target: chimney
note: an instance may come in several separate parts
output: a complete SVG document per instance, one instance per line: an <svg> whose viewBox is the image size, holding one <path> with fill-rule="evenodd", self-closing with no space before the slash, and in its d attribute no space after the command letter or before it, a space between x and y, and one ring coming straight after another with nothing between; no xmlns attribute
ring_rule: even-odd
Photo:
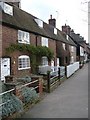
<svg viewBox="0 0 90 120"><path fill-rule="evenodd" d="M69 25L68 27L65 23L65 26L62 26L62 31L69 35L70 35L71 29Z"/></svg>
<svg viewBox="0 0 90 120"><path fill-rule="evenodd" d="M54 26L55 28L56 26L56 19L52 19L52 15L50 15L50 19L48 20L50 25Z"/></svg>
<svg viewBox="0 0 90 120"><path fill-rule="evenodd" d="M18 6L16 7L21 8L21 0L12 0L14 1L8 3L11 3L13 5Z"/></svg>
<svg viewBox="0 0 90 120"><path fill-rule="evenodd" d="M80 37L80 36L79 32L77 35Z"/></svg>
<svg viewBox="0 0 90 120"><path fill-rule="evenodd" d="M71 33L74 33L74 31L75 30L71 29Z"/></svg>

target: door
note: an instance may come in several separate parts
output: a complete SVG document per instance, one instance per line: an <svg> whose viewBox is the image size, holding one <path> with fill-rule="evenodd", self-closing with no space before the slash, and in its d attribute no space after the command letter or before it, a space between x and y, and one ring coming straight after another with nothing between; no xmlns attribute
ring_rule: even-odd
<svg viewBox="0 0 90 120"><path fill-rule="evenodd" d="M10 75L10 58L2 58L0 59L1 63L0 61L1 65L1 80L5 80L5 76Z"/></svg>

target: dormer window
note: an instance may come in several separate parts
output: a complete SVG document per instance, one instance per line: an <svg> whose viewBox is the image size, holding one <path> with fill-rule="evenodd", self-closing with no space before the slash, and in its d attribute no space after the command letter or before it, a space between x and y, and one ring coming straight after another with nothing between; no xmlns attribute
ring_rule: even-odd
<svg viewBox="0 0 90 120"><path fill-rule="evenodd" d="M35 21L38 25L39 27L43 28L43 21L39 19L35 19Z"/></svg>
<svg viewBox="0 0 90 120"><path fill-rule="evenodd" d="M13 16L13 6L7 4L2 2L0 2L0 5L5 13L10 15Z"/></svg>
<svg viewBox="0 0 90 120"><path fill-rule="evenodd" d="M54 34L58 35L57 34L57 30L58 29L54 28Z"/></svg>

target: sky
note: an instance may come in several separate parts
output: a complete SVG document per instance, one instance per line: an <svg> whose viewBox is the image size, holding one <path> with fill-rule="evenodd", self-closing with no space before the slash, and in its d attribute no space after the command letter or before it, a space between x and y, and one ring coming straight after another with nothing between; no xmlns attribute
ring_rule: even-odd
<svg viewBox="0 0 90 120"><path fill-rule="evenodd" d="M88 7L87 0L21 0L21 8L25 11L26 11L31 14L39 18L45 22L48 23L48 19L50 18L50 15L52 15L52 17L56 19L56 27L61 30L61 26L65 25L65 23L71 27L71 29L73 29L76 34L79 33L88 43Z"/></svg>

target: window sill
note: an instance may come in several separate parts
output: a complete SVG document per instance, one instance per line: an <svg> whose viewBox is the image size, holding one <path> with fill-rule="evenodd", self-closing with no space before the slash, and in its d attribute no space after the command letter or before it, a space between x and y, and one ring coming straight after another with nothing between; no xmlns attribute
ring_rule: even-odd
<svg viewBox="0 0 90 120"><path fill-rule="evenodd" d="M26 67L28 68L18 68L18 70L24 70L31 69L31 67Z"/></svg>

